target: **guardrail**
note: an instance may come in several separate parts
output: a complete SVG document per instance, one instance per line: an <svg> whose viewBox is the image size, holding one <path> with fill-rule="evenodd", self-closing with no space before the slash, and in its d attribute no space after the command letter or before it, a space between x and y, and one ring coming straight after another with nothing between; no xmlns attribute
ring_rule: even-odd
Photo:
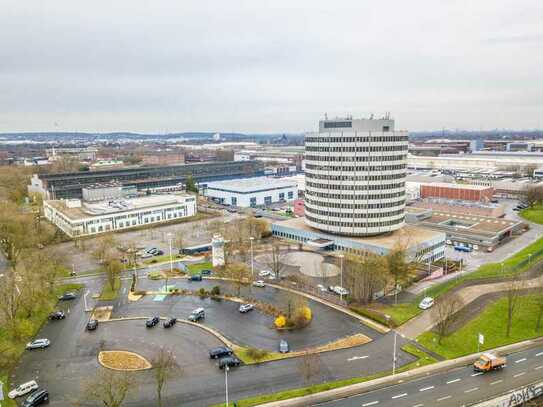
<svg viewBox="0 0 543 407"><path fill-rule="evenodd" d="M511 391L493 399L489 400L473 405L473 407L512 407L522 405L531 400L537 397L543 396L543 382L537 382L520 388L513 391Z"/></svg>

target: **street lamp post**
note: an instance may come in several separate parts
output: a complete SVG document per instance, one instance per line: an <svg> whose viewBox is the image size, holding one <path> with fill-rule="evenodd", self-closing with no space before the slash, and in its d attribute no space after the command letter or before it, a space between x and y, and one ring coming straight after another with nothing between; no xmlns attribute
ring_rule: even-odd
<svg viewBox="0 0 543 407"><path fill-rule="evenodd" d="M228 373L229 369L228 365L225 365L225 390L226 406L228 407L229 405L228 385Z"/></svg>
<svg viewBox="0 0 543 407"><path fill-rule="evenodd" d="M170 266L170 274L173 275L173 267L172 248L172 234L170 233L168 233L169 243L169 248ZM168 292L168 276L166 276L166 292Z"/></svg>
<svg viewBox="0 0 543 407"><path fill-rule="evenodd" d="M504 271L504 264L505 263L501 262L501 273L503 277Z"/></svg>
<svg viewBox="0 0 543 407"><path fill-rule="evenodd" d="M254 280L254 260L253 245L254 237L251 236L250 238L250 242L251 260L251 275Z"/></svg>
<svg viewBox="0 0 543 407"><path fill-rule="evenodd" d="M393 377L394 376L396 371L396 363L397 355L396 357L397 339L397 334L396 330L394 330L393 349L392 373ZM391 316L387 314L385 314L385 318L390 329L392 329L391 326Z"/></svg>
<svg viewBox="0 0 543 407"><path fill-rule="evenodd" d="M342 254L339 255L340 261L340 288L341 286L340 295L340 301L344 300L343 299L343 263L344 255Z"/></svg>
<svg viewBox="0 0 543 407"><path fill-rule="evenodd" d="M531 263L531 259L532 255L530 252L528 255L528 265L532 264Z"/></svg>

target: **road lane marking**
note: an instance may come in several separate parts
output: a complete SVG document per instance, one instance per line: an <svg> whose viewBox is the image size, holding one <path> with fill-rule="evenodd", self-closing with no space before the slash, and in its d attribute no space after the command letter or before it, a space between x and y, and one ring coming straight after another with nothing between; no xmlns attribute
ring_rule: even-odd
<svg viewBox="0 0 543 407"><path fill-rule="evenodd" d="M491 382L490 385L493 385L498 384L504 381L502 380L496 380L498 381Z"/></svg>
<svg viewBox="0 0 543 407"><path fill-rule="evenodd" d="M379 403L380 402L376 400L376 401L369 402L361 405L363 406L361 407L365 407L374 405Z"/></svg>
<svg viewBox="0 0 543 407"><path fill-rule="evenodd" d="M347 361L351 361L363 359L368 358L367 354L366 356L355 356L347 359Z"/></svg>
<svg viewBox="0 0 543 407"><path fill-rule="evenodd" d="M523 359L519 359L515 361L515 363L519 363L523 362L527 360L526 358L521 358Z"/></svg>
<svg viewBox="0 0 543 407"><path fill-rule="evenodd" d="M416 405L412 406L414 407L422 407L425 405L423 404L418 404Z"/></svg>
<svg viewBox="0 0 543 407"><path fill-rule="evenodd" d="M478 387L475 387L464 391L465 393L469 393L475 391L479 389Z"/></svg>
<svg viewBox="0 0 543 407"><path fill-rule="evenodd" d="M429 386L424 388L419 389L420 393L421 392L433 389L435 387L433 386Z"/></svg>
<svg viewBox="0 0 543 407"><path fill-rule="evenodd" d="M522 372L520 373L519 373L513 376L515 378L519 377L525 374L527 372Z"/></svg>
<svg viewBox="0 0 543 407"><path fill-rule="evenodd" d="M395 399L407 396L407 393L404 393L390 397L393 399Z"/></svg>
<svg viewBox="0 0 543 407"><path fill-rule="evenodd" d="M473 377L478 376L483 374L483 372L477 372L479 373L475 373L471 375Z"/></svg>
<svg viewBox="0 0 543 407"><path fill-rule="evenodd" d="M452 397L451 395L448 395L437 399L436 401L438 402L448 399Z"/></svg>
<svg viewBox="0 0 543 407"><path fill-rule="evenodd" d="M536 356L542 356L543 354L543 352L540 352L535 355Z"/></svg>
<svg viewBox="0 0 543 407"><path fill-rule="evenodd" d="M450 384L461 381L461 379L457 378L458 379L454 379L446 382L446 384Z"/></svg>
<svg viewBox="0 0 543 407"><path fill-rule="evenodd" d="M535 370L538 370L543 368L543 365L537 367L535 367Z"/></svg>

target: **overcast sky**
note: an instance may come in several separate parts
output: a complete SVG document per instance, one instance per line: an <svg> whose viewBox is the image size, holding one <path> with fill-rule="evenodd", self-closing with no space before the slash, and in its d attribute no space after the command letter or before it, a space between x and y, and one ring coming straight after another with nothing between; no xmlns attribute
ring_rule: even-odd
<svg viewBox="0 0 543 407"><path fill-rule="evenodd" d="M329 116L351 114L356 117L391 112L397 127L414 131L447 128L482 129L543 127L543 2L539 0L400 1L237 0L152 0L77 1L71 0L0 0L0 131L130 131L153 132L196 131L295 132L315 129L326 111Z"/></svg>

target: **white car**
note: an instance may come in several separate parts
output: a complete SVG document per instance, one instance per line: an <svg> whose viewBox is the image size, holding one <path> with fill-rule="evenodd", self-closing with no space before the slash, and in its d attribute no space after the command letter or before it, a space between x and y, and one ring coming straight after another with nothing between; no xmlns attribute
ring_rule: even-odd
<svg viewBox="0 0 543 407"><path fill-rule="evenodd" d="M333 290L336 294L341 295L343 295L344 296L349 294L349 291L346 289L340 286L335 286L334 288L333 286Z"/></svg>
<svg viewBox="0 0 543 407"><path fill-rule="evenodd" d="M31 342L27 343L26 348L27 349L29 350L34 349L45 348L49 346L50 344L50 340L46 338L41 338L43 339L37 339Z"/></svg>
<svg viewBox="0 0 543 407"><path fill-rule="evenodd" d="M258 280L253 282L253 286L260 287L265 287L265 284L263 280Z"/></svg>
<svg viewBox="0 0 543 407"><path fill-rule="evenodd" d="M32 380L32 381L27 382L20 385L16 388L12 390L8 393L8 397L11 399L22 396L38 388L38 385L36 381Z"/></svg>
<svg viewBox="0 0 543 407"><path fill-rule="evenodd" d="M271 275L271 271L265 270L263 270L259 272L259 276L261 277L265 277Z"/></svg>
<svg viewBox="0 0 543 407"><path fill-rule="evenodd" d="M241 306L240 304L239 311L241 313L246 313L254 309L254 305L252 304L242 304Z"/></svg>
<svg viewBox="0 0 543 407"><path fill-rule="evenodd" d="M425 297L419 304L419 308L423 310L425 310L431 308L434 304L434 299L431 297Z"/></svg>
<svg viewBox="0 0 543 407"><path fill-rule="evenodd" d="M320 284L318 284L317 287L320 292L328 292L328 290L324 285Z"/></svg>
<svg viewBox="0 0 543 407"><path fill-rule="evenodd" d="M276 279L275 275L271 274L268 276L269 281L270 280L275 280Z"/></svg>

